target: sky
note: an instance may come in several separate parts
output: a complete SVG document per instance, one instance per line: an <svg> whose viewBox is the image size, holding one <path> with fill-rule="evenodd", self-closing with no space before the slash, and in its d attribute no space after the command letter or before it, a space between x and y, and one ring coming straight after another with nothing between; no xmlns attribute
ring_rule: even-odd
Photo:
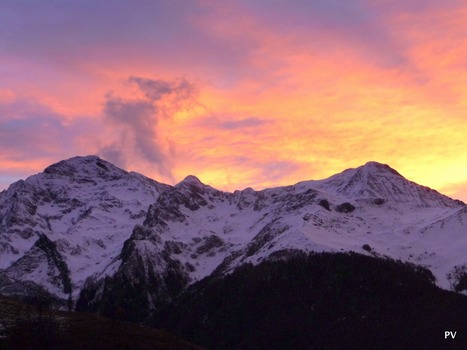
<svg viewBox="0 0 467 350"><path fill-rule="evenodd" d="M452 0L154 0L0 0L0 190L17 180L39 172L52 163L78 155L95 154L125 169L142 173L161 182L175 184L191 173L216 188L230 191L250 187L257 189L325 178L340 171L374 161L388 164L411 180L467 202L467 13L467 2Z"/></svg>

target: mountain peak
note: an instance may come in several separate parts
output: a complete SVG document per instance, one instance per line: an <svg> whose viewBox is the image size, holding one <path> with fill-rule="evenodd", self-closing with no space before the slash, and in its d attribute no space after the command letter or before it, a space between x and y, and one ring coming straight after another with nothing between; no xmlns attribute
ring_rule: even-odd
<svg viewBox="0 0 467 350"><path fill-rule="evenodd" d="M77 156L64 160L63 160L51 165L44 170L44 174L50 175L63 176L73 178L88 178L93 179L93 177L113 178L120 177L127 172L102 159L95 155L89 155L87 156Z"/></svg>
<svg viewBox="0 0 467 350"><path fill-rule="evenodd" d="M196 176L192 175L187 175L183 180L179 182L176 186L177 187L184 184L189 185L200 185L204 186L204 185Z"/></svg>
<svg viewBox="0 0 467 350"><path fill-rule="evenodd" d="M389 173L402 177L402 175L388 165L374 161L369 161L364 165L357 168L355 169L369 173Z"/></svg>
<svg viewBox="0 0 467 350"><path fill-rule="evenodd" d="M327 179L319 181L318 188L327 192L350 199L381 198L400 203L406 203L421 207L456 207L460 205L450 198L443 195L432 189L417 184L404 178L401 174L386 164L371 161L360 167L348 169Z"/></svg>

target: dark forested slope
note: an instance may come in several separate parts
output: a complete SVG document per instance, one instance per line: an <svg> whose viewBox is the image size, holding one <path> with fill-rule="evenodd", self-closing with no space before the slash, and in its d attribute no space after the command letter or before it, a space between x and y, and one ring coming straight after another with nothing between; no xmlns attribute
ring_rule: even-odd
<svg viewBox="0 0 467 350"><path fill-rule="evenodd" d="M433 277L430 271L416 266L391 260L378 259L356 254L309 254L298 253L293 259L268 261L255 266L247 264L224 278L209 278L197 283L156 317L154 324L161 326L182 337L212 349L451 349L463 349L466 343L467 319L467 297L439 289L433 283ZM444 339L445 330L457 331L455 339Z"/></svg>

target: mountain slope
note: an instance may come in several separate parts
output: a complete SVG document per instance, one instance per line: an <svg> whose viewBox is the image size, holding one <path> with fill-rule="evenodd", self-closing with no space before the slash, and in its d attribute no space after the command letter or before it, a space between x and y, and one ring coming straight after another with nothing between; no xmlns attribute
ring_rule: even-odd
<svg viewBox="0 0 467 350"><path fill-rule="evenodd" d="M192 176L162 194L150 207L143 225L135 227L132 235L125 245L128 249L121 256L121 264L114 278L94 276L85 287L78 304L79 308L94 310L110 315L119 307L125 308L128 313L137 313L141 319L150 316L151 305L153 311L171 300L190 284L212 274L224 275L247 263L257 264L279 253L282 257L288 251L323 252L353 251L378 257L390 257L428 266L435 274L439 285L448 289L453 283L449 279L452 269L466 259L448 249L443 251L440 239L423 234L424 230L435 222L445 220L463 210L463 204L440 194L412 183L387 166L370 163L363 167L337 175L328 180L304 182L296 185L256 191L249 189L228 194L203 184ZM465 246L467 236L460 231L451 238L457 247ZM376 188L376 182L394 181L379 187L378 192L368 192L367 187ZM403 186L409 192L403 196L395 189ZM175 281L175 288L169 289L167 279ZM152 292L140 285L152 286ZM116 291L116 284L126 286ZM441 227L437 234L444 234ZM112 300L111 305L103 300Z"/></svg>
<svg viewBox="0 0 467 350"><path fill-rule="evenodd" d="M406 179L387 165L370 162L359 168L347 170L328 179L302 182L295 185L256 191L250 188L231 193L220 191L203 183L194 176L189 176L175 186L163 185L138 174L126 172L94 156L71 158L50 166L42 173L16 183L0 194L0 244L3 273L26 282L32 282L64 300L68 298L65 275L70 279L72 300L77 301L77 309L93 311L110 316L123 311L131 321L145 319L172 300L190 285L210 275L224 276L245 263L258 264L263 261L287 257L288 251L321 252L355 252L381 258L389 257L426 266L432 271L440 287L462 291L463 270L467 262L462 250L467 244L464 204ZM0 292L17 288L6 288L11 281L0 284ZM52 243L43 249L45 238Z"/></svg>

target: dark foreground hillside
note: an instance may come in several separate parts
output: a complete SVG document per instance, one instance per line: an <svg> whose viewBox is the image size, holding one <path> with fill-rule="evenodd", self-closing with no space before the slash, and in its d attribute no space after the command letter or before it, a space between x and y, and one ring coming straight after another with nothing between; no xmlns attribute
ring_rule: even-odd
<svg viewBox="0 0 467 350"><path fill-rule="evenodd" d="M115 320L105 318L90 314L82 313L51 311L37 305L29 305L0 297L0 349L71 349L97 349L101 350L136 349L140 350L159 349L196 350L201 348L184 341L164 331Z"/></svg>
<svg viewBox="0 0 467 350"><path fill-rule="evenodd" d="M293 259L262 262L259 266L245 265L227 277L206 279L190 288L153 320L154 325L165 328L183 338L211 349L466 349L467 339L467 297L439 289L432 282L434 277L428 270L399 262L373 258L356 254L297 254ZM445 331L456 331L455 339L445 339Z"/></svg>

